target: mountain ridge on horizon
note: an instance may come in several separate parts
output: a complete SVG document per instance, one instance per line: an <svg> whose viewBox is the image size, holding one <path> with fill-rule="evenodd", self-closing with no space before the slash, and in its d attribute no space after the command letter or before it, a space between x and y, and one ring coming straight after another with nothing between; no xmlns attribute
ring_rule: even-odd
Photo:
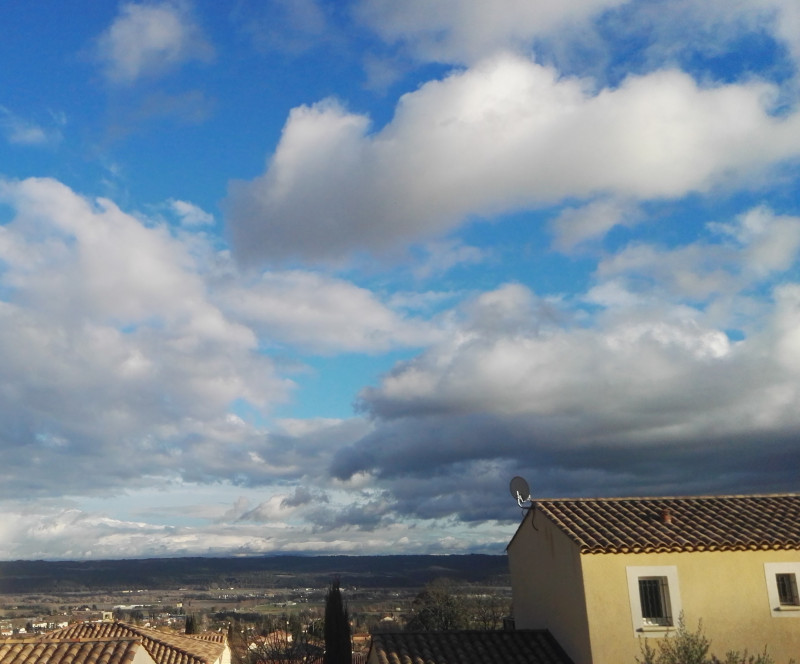
<svg viewBox="0 0 800 664"><path fill-rule="evenodd" d="M60 561L30 560L0 561L0 593L65 592L136 588L161 589L184 587L195 589L203 588L324 586L337 576L343 585L408 587L422 585L440 577L474 583L505 577L509 575L506 555L470 553L466 554L396 554L355 556L349 555L304 555L286 554L255 557L187 557Z"/></svg>

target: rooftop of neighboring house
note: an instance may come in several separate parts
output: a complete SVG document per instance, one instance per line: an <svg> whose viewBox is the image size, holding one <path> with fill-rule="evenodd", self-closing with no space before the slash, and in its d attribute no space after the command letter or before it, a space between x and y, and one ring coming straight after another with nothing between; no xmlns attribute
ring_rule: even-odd
<svg viewBox="0 0 800 664"><path fill-rule="evenodd" d="M537 500L517 530L536 526L536 520L544 517L554 524L578 545L580 552L586 554L700 551L787 550L800 549L800 494L697 496L689 497L646 497Z"/></svg>
<svg viewBox="0 0 800 664"><path fill-rule="evenodd" d="M547 630L483 631L464 631L416 632L390 632L373 634L368 660L383 664L451 664L455 662L462 664L573 664L570 659Z"/></svg>
<svg viewBox="0 0 800 664"><path fill-rule="evenodd" d="M141 640L136 638L71 641L60 639L38 638L34 640L14 640L0 641L0 664L40 664L44 662L48 664L132 664L139 649L143 647Z"/></svg>
<svg viewBox="0 0 800 664"><path fill-rule="evenodd" d="M140 639L145 648L157 664L214 664L222 655L226 647L224 635L188 635L164 632L116 621L93 623L87 622L77 623L48 634L48 638L77 639L115 639L136 638Z"/></svg>

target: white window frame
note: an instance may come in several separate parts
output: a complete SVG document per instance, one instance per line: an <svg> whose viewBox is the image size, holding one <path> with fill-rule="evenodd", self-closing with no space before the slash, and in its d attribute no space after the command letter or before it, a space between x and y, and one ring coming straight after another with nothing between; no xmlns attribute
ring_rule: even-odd
<svg viewBox="0 0 800 664"><path fill-rule="evenodd" d="M626 569L633 630L635 636L663 636L675 630L677 626L677 621L682 609L682 604L678 580L677 566L628 566ZM661 625L647 624L642 614L639 586L639 579L651 579L654 578L665 579L668 595L669 613L672 619L672 625Z"/></svg>
<svg viewBox="0 0 800 664"><path fill-rule="evenodd" d="M780 602L777 578L777 574L793 574L795 577L795 582L800 590L800 562L791 562L787 563L765 563L764 566L769 606L772 617L785 618L800 618L800 604L796 605L781 605Z"/></svg>

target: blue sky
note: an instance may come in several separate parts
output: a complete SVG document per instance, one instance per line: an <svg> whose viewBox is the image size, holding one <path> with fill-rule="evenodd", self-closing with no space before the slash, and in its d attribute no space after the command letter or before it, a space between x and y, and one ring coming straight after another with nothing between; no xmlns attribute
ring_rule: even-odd
<svg viewBox="0 0 800 664"><path fill-rule="evenodd" d="M0 380L0 558L97 558L197 554L502 552L520 515L506 488L514 474L527 477L534 495L552 497L796 491L800 462L800 187L800 8L794 0L534 0L205 1L170 0L161 2L5 2L0 12Z"/></svg>

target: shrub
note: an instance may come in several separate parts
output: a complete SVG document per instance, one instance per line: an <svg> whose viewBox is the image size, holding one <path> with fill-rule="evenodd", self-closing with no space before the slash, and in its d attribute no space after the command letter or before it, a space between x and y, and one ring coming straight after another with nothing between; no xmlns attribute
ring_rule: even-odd
<svg viewBox="0 0 800 664"><path fill-rule="evenodd" d="M741 653L737 651L730 651L725 654L725 659L721 660L712 655L711 664L773 664L773 659L768 655L766 645L764 650L761 654L755 655L749 655L747 650Z"/></svg>
<svg viewBox="0 0 800 664"><path fill-rule="evenodd" d="M697 630L693 632L687 629L683 613L679 617L677 629L674 635L667 637L656 642L656 648L652 647L647 639L640 643L641 658L636 658L638 664L774 664L774 660L767 652L766 645L762 653L755 655L750 655L747 650L743 652L735 651L727 651L724 659L720 659L713 655L709 655L711 642L704 634L701 621L699 621Z"/></svg>

